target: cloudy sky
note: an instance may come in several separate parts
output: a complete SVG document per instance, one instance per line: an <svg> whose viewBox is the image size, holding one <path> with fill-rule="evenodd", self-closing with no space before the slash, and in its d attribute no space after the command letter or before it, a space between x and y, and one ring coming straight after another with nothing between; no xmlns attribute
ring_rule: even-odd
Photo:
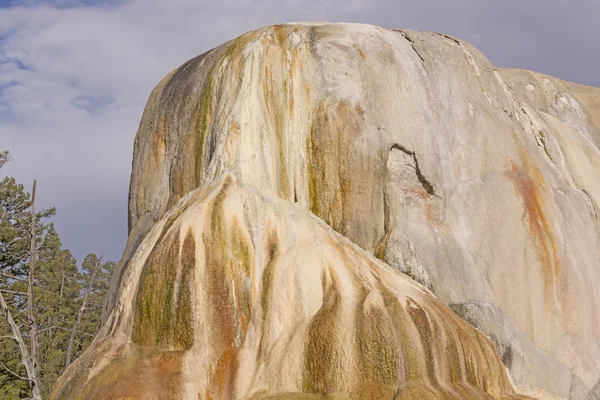
<svg viewBox="0 0 600 400"><path fill-rule="evenodd" d="M38 179L38 199L42 206L57 206L58 213L54 220L65 246L80 260L86 253L104 251L109 259L118 260L126 240L126 209L133 140L146 99L154 85L167 73L188 59L244 32L269 24L297 21L343 21L368 23L390 28L409 28L447 33L469 41L485 53L497 66L532 69L584 84L600 86L600 0L341 0L331 1L293 0L217 1L187 0L95 0L17 1L0 0L0 150L9 149L15 158L1 171L29 186L34 178Z"/></svg>

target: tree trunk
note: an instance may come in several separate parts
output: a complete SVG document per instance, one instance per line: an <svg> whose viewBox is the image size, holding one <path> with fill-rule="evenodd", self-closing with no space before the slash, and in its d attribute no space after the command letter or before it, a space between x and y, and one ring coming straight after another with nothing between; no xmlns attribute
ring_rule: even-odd
<svg viewBox="0 0 600 400"><path fill-rule="evenodd" d="M36 376L35 367L26 345L19 329L11 314L7 304L1 292L0 293L0 308L5 319L10 327L13 339L19 347L19 351L21 355L21 362L24 366L28 377L18 377L22 379L29 381L30 387L32 391L33 399L38 400L42 400L40 385L38 377Z"/></svg>
<svg viewBox="0 0 600 400"><path fill-rule="evenodd" d="M65 271L64 266L62 270L62 271L60 291L60 296L62 299L63 295L63 291L65 280Z"/></svg>
<svg viewBox="0 0 600 400"><path fill-rule="evenodd" d="M28 295L27 304L27 314L29 322L30 354L36 386L39 391L40 376L39 371L38 356L37 352L38 348L37 339L37 327L34 315L34 276L36 264L36 218L35 207L36 185L36 181L34 180L32 192L32 197L30 210L31 216L31 232L30 255L30 263L28 277L28 286L27 291Z"/></svg>
<svg viewBox="0 0 600 400"><path fill-rule="evenodd" d="M70 365L71 361L73 346L75 335L81 321L82 316L85 309L87 298L87 292L82 302L82 305L79 310L77 317L70 334L67 350L65 364L65 369Z"/></svg>
<svg viewBox="0 0 600 400"><path fill-rule="evenodd" d="M65 365L65 369L70 365L71 361L74 339L82 318L84 312L86 307L88 297L91 292L93 287L93 283L97 274L102 266L102 260L100 259L96 268L93 273L83 298L82 300L82 304L79 310L77 317L70 334L67 350Z"/></svg>

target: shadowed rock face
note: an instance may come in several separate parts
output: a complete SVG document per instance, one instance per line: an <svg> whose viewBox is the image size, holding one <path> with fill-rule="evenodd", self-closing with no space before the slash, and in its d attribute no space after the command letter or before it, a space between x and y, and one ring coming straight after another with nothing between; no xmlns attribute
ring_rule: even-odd
<svg viewBox="0 0 600 400"><path fill-rule="evenodd" d="M155 225L139 247L123 277L123 285L111 319L89 350L70 368L57 387L53 398L77 399L158 398L187 399L315 399L326 393L338 399L408 399L517 398L491 341L480 332L470 327L418 283L394 270L337 233L303 208L269 194L260 194L239 184L228 174L220 181L188 194Z"/></svg>
<svg viewBox="0 0 600 400"><path fill-rule="evenodd" d="M408 369L390 366L389 356L410 360L401 331L412 309L406 301L408 295L423 311L429 324L439 316L439 328L413 342L418 356L427 358L428 347L457 342L444 336L461 329L445 312L432 316L433 297L418 298L401 291L388 296L357 272L372 254L427 287L444 304L491 339L519 393L577 399L594 396L600 381L600 233L597 214L600 195L600 90L526 71L498 70L471 45L446 35L352 24L296 24L269 27L243 35L192 60L166 76L150 96L135 142L129 202L130 240L113 282L103 331L76 370L70 367L56 393L90 393L107 375L84 365L115 357L133 372L145 361L149 369L135 379L180 382L193 393L210 394L215 398L242 398L262 392L360 393L364 390L381 390L385 398L420 390L477 398L476 392L460 392L435 362L418 371L430 381L412 386ZM343 247L349 241L362 248L356 259L340 260L319 270L342 275L353 291L345 297L323 286L326 278L304 280L290 254L281 253L282 239L296 225L276 222L272 239L257 201L254 209L242 201L238 205L249 217L225 228L207 227L210 219L229 218L212 209L184 220L174 214L197 187L208 196L225 174L235 177L237 190L277 197L278 209L303 209L318 217L336 232L329 241ZM287 290L277 306L261 297L244 297L245 284L267 294L281 283L271 283L268 244L273 242ZM318 325L322 336L299 330L284 335L299 320L269 314L279 312L297 316L295 299L320 290L305 323ZM488 391L482 383L492 381L504 389L504 373L481 372L464 390L483 390L497 397L510 390ZM187 230L159 239L162 224L201 224L191 236ZM383 310L369 326L386 332L364 331L359 313L368 314L365 302ZM252 267L242 267L254 259L243 251L227 257L234 240L265 256ZM265 348L261 343L289 335L297 339L285 357L275 350L286 341ZM461 341L456 353L438 357L460 365L471 347ZM320 263L321 240L300 251ZM272 330L249 330L256 318L274 320ZM206 319L198 323L193 307L209 300ZM117 388L129 381L131 391L137 380L120 381L118 374L104 381ZM248 277L244 269L263 268L268 279ZM314 372L289 372L292 382L281 376L292 364ZM259 229L261 237L248 243L231 236L259 235L251 229ZM313 342L323 361L317 362L306 353ZM401 275L388 274L378 285L391 285ZM490 369L500 359L481 351ZM243 345L249 334L261 351ZM186 290L181 287L200 274L202 278ZM182 369L201 378L191 383ZM191 320L203 327L201 331L190 329ZM204 241L207 234L228 239ZM382 292L367 302L370 291ZM160 282L173 282L159 291Z"/></svg>

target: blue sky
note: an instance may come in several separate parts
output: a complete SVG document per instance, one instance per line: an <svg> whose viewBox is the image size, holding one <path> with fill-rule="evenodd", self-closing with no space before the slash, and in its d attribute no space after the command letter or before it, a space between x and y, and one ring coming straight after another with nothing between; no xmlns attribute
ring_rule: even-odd
<svg viewBox="0 0 600 400"><path fill-rule="evenodd" d="M341 0L329 1L299 0L119 0L91 1L63 0L43 1L27 0L15 2L0 0L0 149L9 149L15 158L1 172L29 186L34 178L38 179L38 197L42 206L57 206L58 213L54 220L65 245L81 260L86 253L105 251L108 258L118 260L126 240L126 210L133 141L147 97L155 84L167 73L188 59L244 32L270 24L294 21L341 21L369 23L389 28L409 28L444 32L472 42L498 66L531 69L589 85L600 86L600 0Z"/></svg>

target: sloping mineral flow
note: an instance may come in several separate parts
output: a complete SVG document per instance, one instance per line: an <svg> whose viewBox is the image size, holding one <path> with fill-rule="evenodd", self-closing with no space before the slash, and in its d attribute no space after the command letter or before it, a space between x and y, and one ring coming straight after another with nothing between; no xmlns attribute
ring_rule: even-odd
<svg viewBox="0 0 600 400"><path fill-rule="evenodd" d="M134 255L125 274L111 323L83 356L65 373L53 398L84 399L316 399L327 393L338 399L383 399L516 398L496 349L482 333L470 327L419 284L388 266L334 231L309 212L285 200L244 187L228 174L222 180L187 195L154 226Z"/></svg>

